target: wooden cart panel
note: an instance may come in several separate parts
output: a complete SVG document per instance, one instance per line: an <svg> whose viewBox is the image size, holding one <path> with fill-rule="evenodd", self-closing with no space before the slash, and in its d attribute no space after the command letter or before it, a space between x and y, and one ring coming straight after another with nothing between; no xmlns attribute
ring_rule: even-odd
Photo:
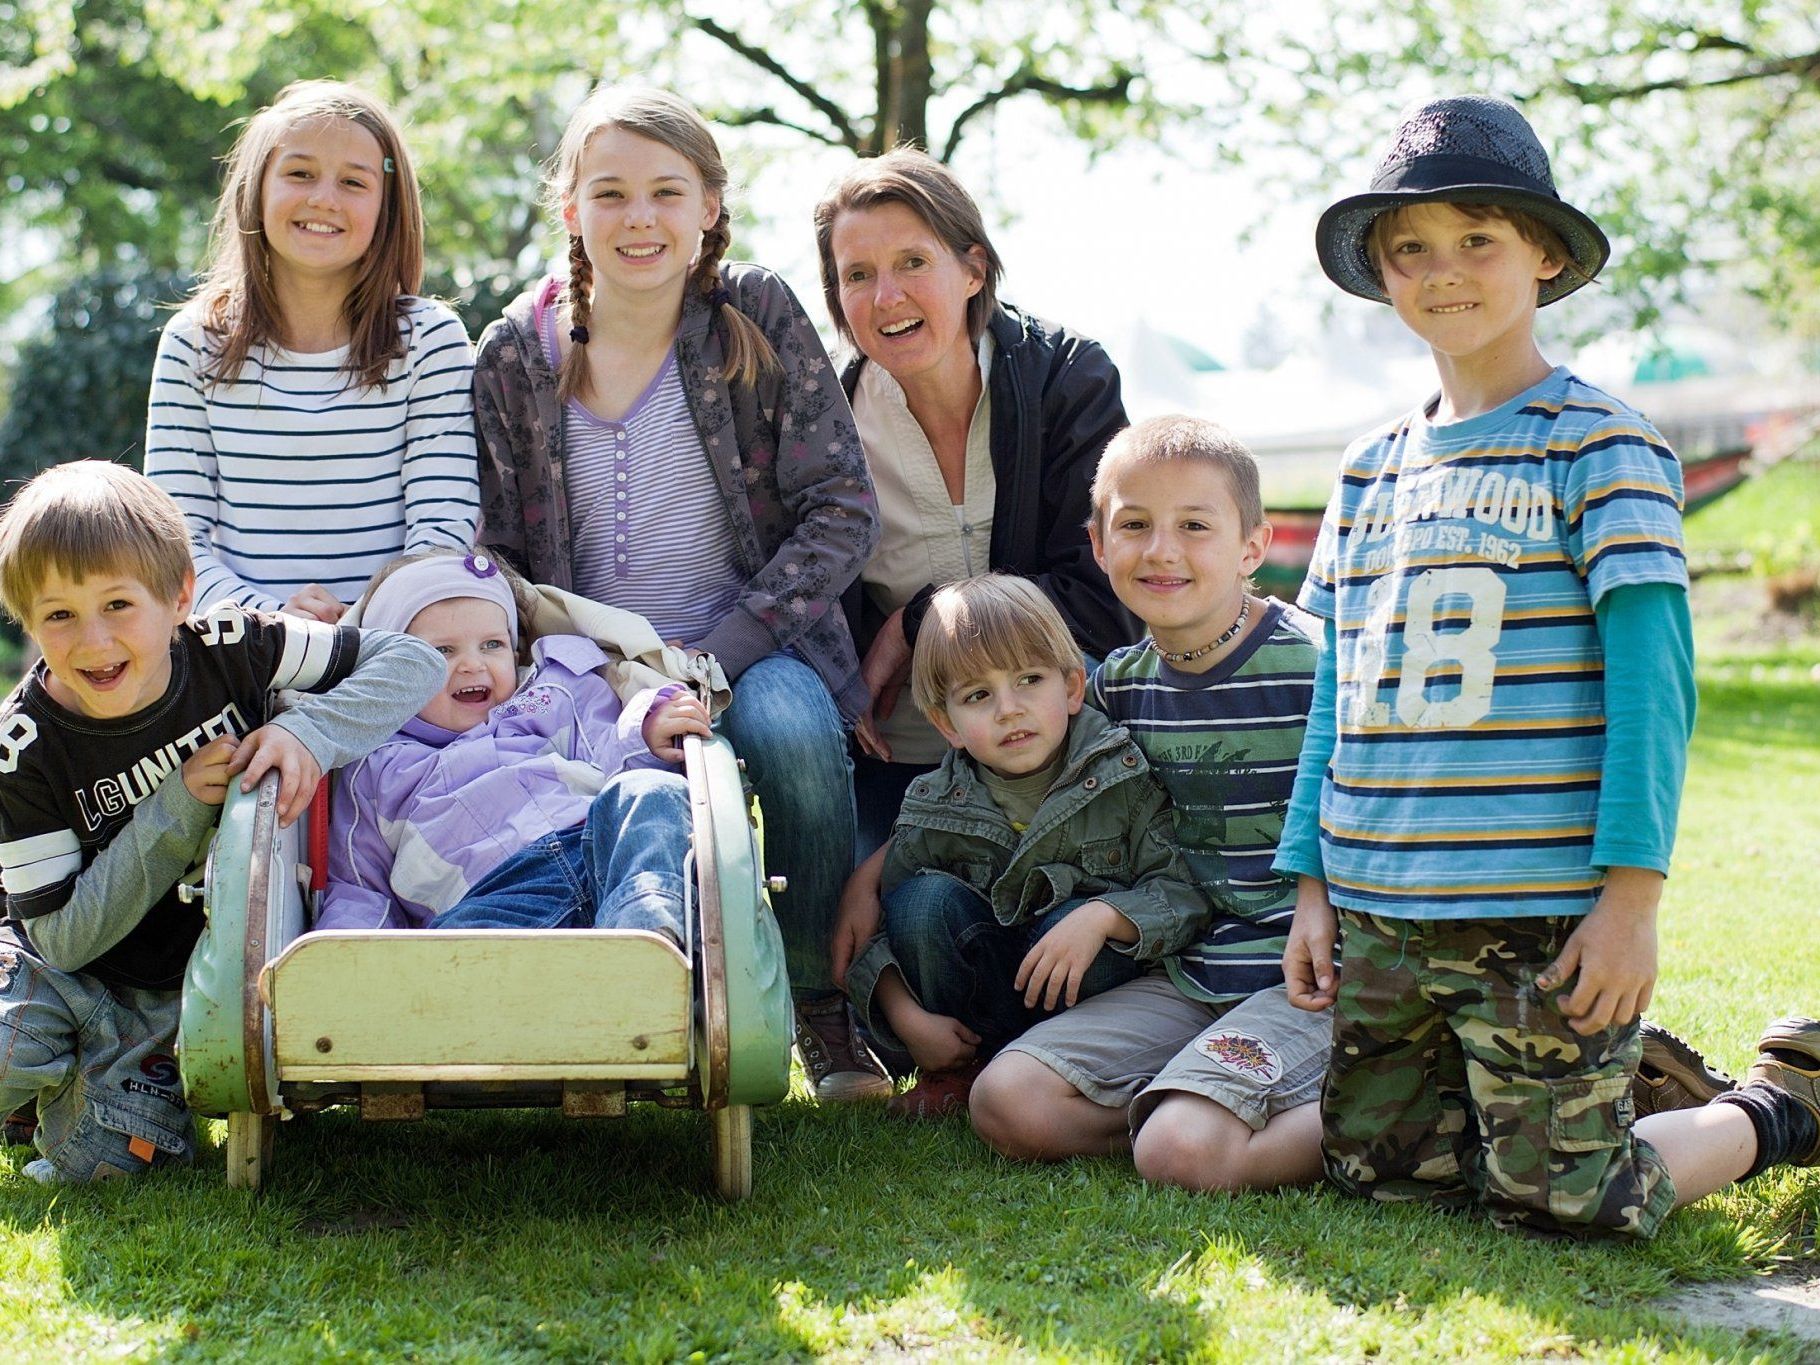
<svg viewBox="0 0 1820 1365"><path fill-rule="evenodd" d="M399 1079L680 1078L688 1075L691 973L680 951L660 936L636 930L471 931L330 931L302 936L265 970L261 990L270 1005L277 1065L286 1082Z"/></svg>

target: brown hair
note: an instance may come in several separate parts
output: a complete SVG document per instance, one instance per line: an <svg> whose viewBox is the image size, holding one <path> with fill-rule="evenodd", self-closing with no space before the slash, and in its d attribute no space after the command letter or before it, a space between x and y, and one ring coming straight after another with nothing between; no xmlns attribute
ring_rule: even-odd
<svg viewBox="0 0 1820 1365"><path fill-rule="evenodd" d="M1501 205L1441 200L1475 223L1497 218L1510 223L1522 240L1541 249L1548 262L1561 264L1562 273L1583 283L1590 283L1593 277L1580 270L1560 233L1546 222L1522 209ZM1376 216L1370 224L1367 240L1367 257L1383 288L1383 262L1389 251L1391 237L1413 205L1390 209Z"/></svg>
<svg viewBox="0 0 1820 1365"><path fill-rule="evenodd" d="M1221 472L1239 514L1243 532L1249 533L1265 521L1257 462L1249 449L1223 426L1211 421L1183 415L1167 415L1144 420L1119 432L1102 452L1090 492L1091 521L1102 528L1112 489L1119 477L1133 468L1178 461L1206 464Z"/></svg>
<svg viewBox="0 0 1820 1365"><path fill-rule="evenodd" d="M369 388L381 388L390 364L405 353L399 322L411 296L424 287L424 214L417 198L417 176L392 111L363 90L335 80L296 80L278 92L278 98L249 118L226 157L226 177L209 236L209 260L195 295L204 328L221 342L203 369L212 385L234 382L254 346L281 346L285 325L271 281L271 251L264 218L266 171L281 139L299 124L340 117L367 130L379 144L382 192L373 236L341 311L348 324L348 377Z"/></svg>
<svg viewBox="0 0 1820 1365"><path fill-rule="evenodd" d="M583 155L596 134L615 127L658 143L683 156L693 165L705 191L717 197L720 212L715 223L704 232L699 257L689 281L712 304L721 288L720 262L730 243L729 176L710 127L690 103L670 92L654 88L602 86L591 93L570 118L545 177L545 202L550 212L560 219L564 207L573 202ZM779 363L761 328L721 292L718 312L726 330L725 379L748 387ZM572 327L588 328L593 298L593 269L580 234L568 235L569 284L566 293ZM558 373L560 398L587 393L589 382L585 343L573 344Z"/></svg>
<svg viewBox="0 0 1820 1365"><path fill-rule="evenodd" d="M1066 673L1085 669L1081 651L1056 607L1032 581L1009 574L986 574L951 582L933 594L917 635L911 670L912 700L926 714L944 711L949 688L959 681L993 668L1010 670L1035 665L1051 667Z"/></svg>
<svg viewBox="0 0 1820 1365"><path fill-rule="evenodd" d="M855 342L840 301L840 282L832 245L832 232L841 214L897 203L915 213L950 251L965 261L976 246L984 257L981 287L968 301L966 314L970 340L977 344L997 306L997 288L1003 272L1003 262L988 236L977 204L950 169L919 149L900 147L876 158L858 162L833 184L815 208L813 219L826 306L837 331L850 345Z"/></svg>
<svg viewBox="0 0 1820 1365"><path fill-rule="evenodd" d="M247 121L225 161L225 183L214 217L205 273L193 296L206 331L221 340L203 371L212 385L236 380L253 346L283 344L283 318L270 276L271 251L263 229L263 184L268 165L283 136L301 123L343 118L373 135L381 152L382 200L374 235L342 307L350 338L345 369L350 378L367 387L383 386L390 363L406 354L399 323L409 298L421 291L423 270L423 222L416 177L396 121L384 103L356 87L337 81L307 80L285 86L274 101Z"/></svg>
<svg viewBox="0 0 1820 1365"><path fill-rule="evenodd" d="M176 504L164 490L133 469L110 461L89 459L62 464L43 471L24 485L0 514L0 605L31 632L26 617L33 599L52 570L75 582L110 572L129 572L162 600L175 603L193 574L188 529Z"/></svg>

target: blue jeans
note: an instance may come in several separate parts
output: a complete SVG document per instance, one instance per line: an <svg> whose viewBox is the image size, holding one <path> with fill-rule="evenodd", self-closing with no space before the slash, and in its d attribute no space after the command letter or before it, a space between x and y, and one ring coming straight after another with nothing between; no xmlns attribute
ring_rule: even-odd
<svg viewBox="0 0 1820 1365"><path fill-rule="evenodd" d="M1086 900L1069 901L1033 920L1009 928L998 921L985 897L961 880L941 872L921 872L900 884L884 898L884 927L893 953L910 989L925 1010L958 1019L981 1036L980 1057L987 1057L1053 1011L1027 1007L1013 984L1019 965L1032 945ZM1146 967L1109 947L1103 947L1082 978L1078 998L1082 1000L1140 976Z"/></svg>
<svg viewBox="0 0 1820 1365"><path fill-rule="evenodd" d="M888 762L856 751L852 755L858 824L858 839L855 851L857 859L864 861L890 838L909 785L917 777L934 770L935 765Z"/></svg>
<svg viewBox="0 0 1820 1365"><path fill-rule="evenodd" d="M797 658L781 653L767 656L748 668L734 684L732 702L718 723L745 766L762 807L766 871L786 876L789 889L772 900L786 949L787 967L794 994L808 996L834 992L829 947L840 893L853 864L855 822L852 771L844 728L833 700L817 674Z"/></svg>
<svg viewBox="0 0 1820 1365"><path fill-rule="evenodd" d="M471 888L467 896L431 922L430 928L597 928L642 929L666 933L680 943L683 937L683 868L691 831L691 810L686 781L675 772L649 768L625 770L613 777L595 798L583 823L540 837L501 863Z"/></svg>
<svg viewBox="0 0 1820 1365"><path fill-rule="evenodd" d="M191 1161L195 1135L174 1056L181 994L121 988L111 989L87 973L59 971L33 956L8 934L0 932L0 1112L8 1113L35 1097L40 1117L34 1143L64 1180L83 1181L141 1172L152 1166Z"/></svg>

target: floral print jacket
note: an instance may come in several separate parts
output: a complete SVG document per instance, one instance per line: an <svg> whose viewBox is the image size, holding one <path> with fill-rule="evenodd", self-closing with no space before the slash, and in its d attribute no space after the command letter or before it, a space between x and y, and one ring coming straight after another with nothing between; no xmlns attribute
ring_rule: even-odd
<svg viewBox="0 0 1820 1365"><path fill-rule="evenodd" d="M756 265L729 264L720 273L732 303L762 328L781 365L749 387L724 379L724 333L706 299L693 288L686 295L674 349L689 408L727 505L747 585L727 618L694 645L715 655L732 680L769 653L790 649L817 671L850 725L868 702L841 596L866 563L878 539L878 507L845 393L811 322L783 280ZM480 453L481 541L537 582L572 588L571 497L589 498L593 490L567 488L558 384L535 325L535 304L555 297L563 282L548 278L521 294L481 337L475 369L475 411Z"/></svg>

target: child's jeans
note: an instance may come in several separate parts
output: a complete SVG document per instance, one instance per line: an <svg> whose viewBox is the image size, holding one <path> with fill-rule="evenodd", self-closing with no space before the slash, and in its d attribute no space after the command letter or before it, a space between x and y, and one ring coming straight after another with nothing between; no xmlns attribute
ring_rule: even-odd
<svg viewBox="0 0 1820 1365"><path fill-rule="evenodd" d="M584 823L544 835L504 861L471 888L466 898L431 922L430 928L605 928L650 930L666 934L680 944L683 938L684 861L691 835L691 810L686 780L676 773L657 769L631 769L614 776L594 799Z"/></svg>
<svg viewBox="0 0 1820 1365"><path fill-rule="evenodd" d="M1654 1149L1632 1136L1631 1081L1642 1049L1636 1020L1586 1037L1573 1032L1555 1001L1572 986L1540 992L1534 979L1556 957L1578 921L1565 917L1415 921L1341 910L1342 953L1331 1062L1322 1104L1326 1171L1336 1185L1383 1201L1422 1200L1453 1206L1478 1202L1497 1222L1552 1233L1609 1233L1648 1238L1674 1204L1673 1184Z"/></svg>
<svg viewBox="0 0 1820 1365"><path fill-rule="evenodd" d="M193 1159L194 1132L173 1053L181 1000L180 992L111 989L88 974L52 968L18 945L9 932L0 932L0 1112L8 1112L35 1097L40 1114L34 1143L64 1180L85 1181L141 1172L152 1166Z"/></svg>
<svg viewBox="0 0 1820 1365"><path fill-rule="evenodd" d="M978 1055L984 1059L1053 1011L1025 1006L1022 993L1012 986L1019 966L1033 944L1086 900L1070 901L1031 921L1008 928L997 920L987 899L965 882L942 872L922 872L895 887L884 900L884 927L894 958L912 993L925 1010L957 1019L982 1037ZM1082 1000L1142 975L1145 966L1109 947L1103 947L1082 978L1077 998Z"/></svg>

